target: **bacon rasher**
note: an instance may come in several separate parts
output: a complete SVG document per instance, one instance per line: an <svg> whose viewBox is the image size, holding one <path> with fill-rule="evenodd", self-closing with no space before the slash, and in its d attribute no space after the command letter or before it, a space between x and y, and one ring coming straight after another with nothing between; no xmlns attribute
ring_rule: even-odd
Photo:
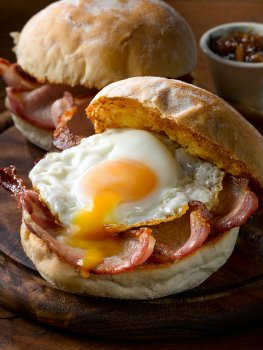
<svg viewBox="0 0 263 350"><path fill-rule="evenodd" d="M41 84L29 75L17 64L13 64L4 59L0 58L0 74L7 85L6 91L7 95L6 100L6 105L9 110L22 119L28 122L32 125L51 131L55 129L59 123L60 117L66 112L75 112L72 114L81 114L86 119L85 109L97 92L95 89L89 89L81 86L71 87L67 85L57 84Z"/></svg>
<svg viewBox="0 0 263 350"><path fill-rule="evenodd" d="M164 263L173 262L186 256L197 250L207 239L211 235L219 234L226 231L243 224L247 219L258 207L258 201L256 195L249 190L247 179L238 179L231 176L227 175L224 181L224 185L219 198L219 204L216 211L211 214L203 204L195 201L189 203L189 210L183 217L175 220L175 224L179 226L174 226L174 238L167 243L158 238L158 234L152 236L152 229L148 227L144 227L137 229L133 229L119 234L122 245L122 249L117 255L105 258L103 262L96 266L92 271L97 274L115 274L130 270L148 260L155 263ZM0 185L13 194L21 207L23 211L23 219L29 230L46 243L51 250L70 264L76 267L79 266L79 261L83 259L84 253L81 249L72 247L55 239L66 229L51 213L48 207L41 201L37 192L27 189L24 183L15 173L15 167L11 166L10 168L0 169ZM182 219L184 228L183 241L180 236L180 222ZM188 225L188 229L184 229Z"/></svg>
<svg viewBox="0 0 263 350"><path fill-rule="evenodd" d="M169 244L157 239L152 256L150 258L151 261L157 263L166 263L175 261L188 255L195 251L205 242L207 238L227 231L235 227L238 227L245 223L249 217L258 207L258 201L257 197L253 192L249 190L248 184L248 180L243 178L239 179L226 174L223 184L223 188L220 193L219 202L216 211L210 214L203 204L199 202L193 202L188 204L190 209L183 218L178 219L174 227L174 239L170 239ZM189 226L187 230L182 235L181 230L180 220L184 220L183 227ZM176 234L177 229L184 238L183 242L178 243L178 238ZM188 215L189 220L185 220ZM158 237L158 228L156 237Z"/></svg>

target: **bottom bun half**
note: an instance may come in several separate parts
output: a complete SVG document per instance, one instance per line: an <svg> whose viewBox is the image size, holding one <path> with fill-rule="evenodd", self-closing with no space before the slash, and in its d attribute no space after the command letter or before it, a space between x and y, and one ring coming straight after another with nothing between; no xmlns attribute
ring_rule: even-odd
<svg viewBox="0 0 263 350"><path fill-rule="evenodd" d="M121 299L136 299L141 300L158 298L188 290L198 286L223 265L229 258L234 248L237 239L239 228L235 228L222 234L210 240L200 248L193 253L173 263L165 264L148 264L142 265L129 272L121 273L117 275L98 275L91 273L88 278L82 277L78 270L61 260L55 253L51 251L43 241L29 231L23 222L21 228L21 239L22 245L26 254L34 264L41 275L45 279L55 288L74 293L99 297L105 297Z"/></svg>
<svg viewBox="0 0 263 350"><path fill-rule="evenodd" d="M52 147L52 145L53 131L51 131L45 130L39 127L34 126L12 113L11 112L11 116L16 127L26 139L30 141L33 144L46 151L50 150Z"/></svg>

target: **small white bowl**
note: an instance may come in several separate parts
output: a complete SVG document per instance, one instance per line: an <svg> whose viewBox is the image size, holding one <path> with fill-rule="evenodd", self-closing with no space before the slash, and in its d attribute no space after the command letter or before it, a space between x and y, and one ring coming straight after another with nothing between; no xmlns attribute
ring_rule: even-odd
<svg viewBox="0 0 263 350"><path fill-rule="evenodd" d="M209 46L210 39L218 38L232 31L255 33L263 36L263 24L248 22L236 22L234 23L228 23L212 28L203 34L200 40L200 46L202 50L207 56L215 87L216 93L224 99L230 102L238 105L254 112L257 112L263 116L263 63L252 63L232 61L221 57L212 51Z"/></svg>

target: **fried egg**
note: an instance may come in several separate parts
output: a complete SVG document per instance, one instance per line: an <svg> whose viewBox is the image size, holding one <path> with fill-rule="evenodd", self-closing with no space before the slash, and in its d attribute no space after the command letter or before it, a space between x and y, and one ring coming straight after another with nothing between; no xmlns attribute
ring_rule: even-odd
<svg viewBox="0 0 263 350"><path fill-rule="evenodd" d="M59 153L49 153L34 166L29 175L34 188L39 192L41 198L48 206L53 214L67 227L75 227L91 236L98 235L106 228L117 231L144 225L152 225L171 220L184 214L188 208L188 203L195 200L203 203L211 210L218 202L218 194L222 188L223 172L215 166L190 155L183 149L166 137L142 130L128 129L114 129L83 139L79 145Z"/></svg>

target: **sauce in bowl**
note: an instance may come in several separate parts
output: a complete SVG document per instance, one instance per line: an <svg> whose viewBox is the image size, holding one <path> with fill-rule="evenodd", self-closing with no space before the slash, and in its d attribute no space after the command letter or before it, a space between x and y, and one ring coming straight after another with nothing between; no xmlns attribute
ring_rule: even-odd
<svg viewBox="0 0 263 350"><path fill-rule="evenodd" d="M254 63L258 63L263 62L263 36L253 33L235 31L226 34L218 38L211 38L209 44L210 49L215 53L223 58L230 60L241 62Z"/></svg>

